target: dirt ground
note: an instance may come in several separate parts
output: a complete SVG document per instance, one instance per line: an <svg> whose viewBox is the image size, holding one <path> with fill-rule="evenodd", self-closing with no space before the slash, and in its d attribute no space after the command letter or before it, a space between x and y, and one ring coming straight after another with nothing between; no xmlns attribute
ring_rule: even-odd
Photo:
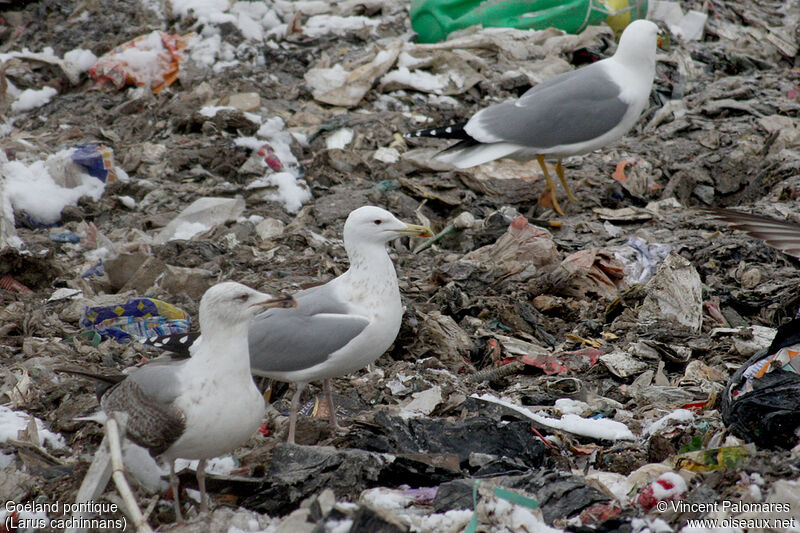
<svg viewBox="0 0 800 533"><path fill-rule="evenodd" d="M609 30L593 30L578 37L541 41L517 35L488 39L468 30L453 47L413 46L406 2L265 2L281 21L302 29L315 14L367 17L376 24L348 31L281 31L260 40L245 37L236 22L209 22L175 12L159 2L0 2L0 54L51 49L57 58L78 47L100 55L153 30L206 37L213 27L228 54L209 66L187 57L175 83L163 90L101 88L85 71L73 82L59 66L42 61L6 59L0 74L0 115L6 116L0 146L9 161L33 162L65 148L90 144L107 146L130 179L108 184L98 202L85 198L63 210L57 227L33 227L17 212L16 233L25 246L0 250L0 276L9 275L31 292L0 289L0 404L34 416L65 439L65 448L43 446L29 435L1 442L0 499L18 502L72 501L103 435L101 426L73 419L96 408L93 384L53 372L65 364L112 374L159 353L141 344L80 336L82 310L88 305L111 305L144 295L167 301L196 318L201 293L216 281L236 280L261 290L288 294L344 273L348 265L340 234L348 212L366 203L384 207L406 222L427 224L437 233L464 212L475 219L416 255L407 239L390 245L406 311L395 345L369 369L335 381L338 412L348 433L332 435L321 401L321 383L312 383L304 397L297 447L284 444L291 386L274 383L266 428L234 453L237 468L209 481L217 512L182 529L196 531L457 531L465 528L473 510L472 480L515 489L540 503L537 518L552 527L574 531L679 531L691 518L749 518L748 512L662 511L646 495L664 472L679 472L686 487L662 499L696 503L767 502L792 504L779 518L800 517L800 456L790 427L783 448L751 447L723 422L720 403L729 379L800 308L798 261L693 209L729 205L798 223L800 78L797 62L799 8L789 1L679 2L679 6L708 13L703 39L686 43L674 35L660 53L649 107L627 136L602 150L564 161L577 201L568 201L559 187L564 217L538 203L545 184L537 165L504 161L462 171L439 167L430 156L447 144L439 140L403 140L396 134L467 118L489 103L510 99L561 68L608 56L616 46ZM434 58L423 69L439 74L453 68L462 82L429 93L376 77L353 105L326 103L306 77L309 69L364 66L395 44L412 56ZM297 165L289 170L308 185L312 198L294 213L272 195L275 188L249 187L255 176L271 175L251 147L235 141L260 129L250 115L282 118ZM185 240L151 240L182 210L201 197L244 198L242 215ZM486 393L556 418L566 413L562 397L579 401L579 416L623 422L633 439L598 438L533 422L516 411L472 397ZM492 494L480 492L479 531L539 531L543 523L517 522ZM136 487L142 509L150 507L149 523L159 530L177 528L165 493ZM58 94L42 107L15 114L5 80L19 89L54 87ZM201 114L203 106L222 106L241 93L257 93L256 107ZM681 469L692 451L730 454L733 459ZM133 277L114 257L97 252L102 248L150 262ZM532 222L515 233L509 226L520 214ZM105 275L84 275L105 256ZM55 234L77 234L80 243L56 242ZM52 298L63 288L81 290L78 296ZM275 231L265 233L261 220L273 218ZM191 489L195 476L187 470L180 479ZM336 134L351 138L339 148ZM104 498L118 501L110 486Z"/></svg>

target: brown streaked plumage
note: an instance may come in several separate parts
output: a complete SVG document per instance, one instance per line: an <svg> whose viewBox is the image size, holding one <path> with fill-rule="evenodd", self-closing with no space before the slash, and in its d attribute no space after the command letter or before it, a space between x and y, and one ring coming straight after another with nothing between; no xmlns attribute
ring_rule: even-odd
<svg viewBox="0 0 800 533"><path fill-rule="evenodd" d="M720 208L700 208L699 211L712 216L717 219L727 222L732 228L744 231L752 237L762 240L768 245L793 257L800 258L800 224L792 222L779 220L768 216L746 213L736 210Z"/></svg>

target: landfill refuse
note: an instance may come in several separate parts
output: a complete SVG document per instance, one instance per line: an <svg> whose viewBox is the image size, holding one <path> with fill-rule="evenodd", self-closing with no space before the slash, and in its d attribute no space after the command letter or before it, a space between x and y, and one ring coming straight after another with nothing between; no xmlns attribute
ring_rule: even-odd
<svg viewBox="0 0 800 533"><path fill-rule="evenodd" d="M367 93L375 81L389 69L397 58L403 43L396 40L385 49L376 51L372 62L358 67L353 70L348 70L341 65L336 65L330 68L317 68L309 69L304 76L305 80L313 90L313 95L316 100L329 104L350 107L355 106Z"/></svg>
<svg viewBox="0 0 800 533"><path fill-rule="evenodd" d="M795 319L779 327L770 346L756 353L741 366L732 377L721 399L722 413L726 424L730 425L733 432L748 441L764 447L790 449L800 441L800 357L800 319Z"/></svg>
<svg viewBox="0 0 800 533"><path fill-rule="evenodd" d="M128 85L147 86L156 94L177 80L183 51L187 44L185 36L167 34L160 31L153 31L118 46L98 59L94 66L89 69L90 75L101 85L108 83L118 90Z"/></svg>
<svg viewBox="0 0 800 533"><path fill-rule="evenodd" d="M8 274L6 274L0 278L0 288L10 291L21 292L31 292L31 290L23 284L18 281Z"/></svg>
<svg viewBox="0 0 800 533"><path fill-rule="evenodd" d="M77 420L97 412L96 386L54 371L74 365L114 379L164 354L139 337L176 327L185 346L195 340L200 297L213 284L233 279L260 291L290 295L350 274L342 227L350 211L371 204L433 229L436 240L397 239L386 247L398 280L400 325L393 344L369 366L330 382L338 427L332 425L324 383L310 382L300 396L296 447L285 444L294 387L255 379L266 401L260 429L231 454L206 464L209 513L195 515L198 464L177 465L187 524L177 525L167 476L146 453L122 453L132 495L152 530L316 532L405 531L432 533L540 531L598 532L795 531L800 513L800 445L793 333L800 304L796 231L800 167L800 84L797 80L799 6L792 2L674 2L657 22L667 46L657 50L652 90L642 98L643 115L615 144L561 160L576 199L564 202L561 216L538 203L545 180L538 163L503 159L461 170L434 158L451 141L406 139L403 132L455 124L494 103L510 101L560 74L590 67L618 52L613 30L603 22L574 35L561 30L471 26L427 45L415 37L408 0L215 2L198 0L164 2L0 1L0 495L0 520L47 519L43 530L63 530L64 506L79 500L102 506L87 529L111 531L110 521L131 521L116 492L92 476L95 490L79 495L81 483L102 450L103 428ZM169 65L175 58L154 30L186 38L173 83L154 94L152 85L98 83L87 70L120 44L148 35ZM737 230L706 208L735 210ZM106 310L89 325L81 324L87 307ZM181 311L166 319L154 299ZM542 133L566 129L556 119ZM152 316L129 307L141 300Z"/></svg>
<svg viewBox="0 0 800 533"><path fill-rule="evenodd" d="M621 31L630 21L645 17L647 13L647 0L600 1L592 0L546 0L483 2L472 0L414 0L411 5L410 14L413 29L418 35L419 42L430 43L441 41L454 31L476 25L487 27L509 27L521 29L541 29L553 27L572 33L579 33L588 25L600 23L607 20L616 31Z"/></svg>
<svg viewBox="0 0 800 533"><path fill-rule="evenodd" d="M106 185L116 182L118 172L114 162L113 151L108 147L87 144L61 150L42 160L35 161L28 165L20 161L0 161L0 168L4 177L5 196L21 221L33 227L42 227L55 224L60 220L63 209L69 205L76 205L81 197L86 196L97 201L103 193Z"/></svg>
<svg viewBox="0 0 800 533"><path fill-rule="evenodd" d="M657 0L652 3L652 7L649 13L651 19L665 22L669 28L671 33L687 41L696 41L701 39L703 35L704 26L709 14L694 10L690 10L684 14L679 3L672 1L661 1Z"/></svg>
<svg viewBox="0 0 800 533"><path fill-rule="evenodd" d="M123 304L99 307L86 307L79 325L85 328L90 328L101 335L108 336L119 342L126 342L132 339L143 340L156 335L162 335L184 333L188 332L190 327L190 321L185 312L165 302L151 298L138 298L127 301Z"/></svg>
<svg viewBox="0 0 800 533"><path fill-rule="evenodd" d="M164 228L154 239L155 244L161 244L174 239L189 239L198 233L212 228L213 226L238 217L244 210L244 201L240 199L220 198L199 198L186 208L167 224Z"/></svg>

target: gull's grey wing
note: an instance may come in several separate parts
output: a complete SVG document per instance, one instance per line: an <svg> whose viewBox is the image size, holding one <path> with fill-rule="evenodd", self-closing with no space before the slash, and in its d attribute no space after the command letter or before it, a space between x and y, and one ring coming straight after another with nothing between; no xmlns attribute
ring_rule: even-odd
<svg viewBox="0 0 800 533"><path fill-rule="evenodd" d="M800 258L800 225L766 216L746 213L730 209L714 208L704 208L699 210L726 222L733 228L744 231L751 236L762 240L768 245L796 258Z"/></svg>
<svg viewBox="0 0 800 533"><path fill-rule="evenodd" d="M480 142L507 142L523 146L542 149L588 141L604 134L619 124L630 106L620 98L620 87L607 75L604 64L596 63L586 67L561 74L530 89L517 100L493 105L476 113L466 127L467 132Z"/></svg>
<svg viewBox="0 0 800 533"><path fill-rule="evenodd" d="M254 374L267 374L271 372L287 372L301 370L312 367L325 361L331 354L344 346L363 331L370 322L366 317L348 314L349 305L337 298L328 284L306 290L294 295L297 306L293 308L273 308L255 317L251 323L249 333L249 344L251 367Z"/></svg>
<svg viewBox="0 0 800 533"><path fill-rule="evenodd" d="M176 369L181 363L172 364L163 363L144 366L138 369L108 391L101 400L101 407L108 413L116 412L125 414L126 435L135 443L148 449L153 456L163 453L181 436L185 429L185 417L182 411L172 404L180 392Z"/></svg>

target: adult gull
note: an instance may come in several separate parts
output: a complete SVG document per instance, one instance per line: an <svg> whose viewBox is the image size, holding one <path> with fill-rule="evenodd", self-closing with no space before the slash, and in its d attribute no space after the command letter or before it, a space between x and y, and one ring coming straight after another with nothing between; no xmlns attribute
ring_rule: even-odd
<svg viewBox="0 0 800 533"><path fill-rule="evenodd" d="M111 414L125 427L127 438L168 462L177 519L182 520L177 479L174 468L175 458L198 459L197 480L201 495L201 513L208 509L205 481L205 466L208 459L228 453L242 444L256 431L262 421L265 409L263 397L253 381L246 338L250 320L264 309L286 308L296 305L292 298L275 298L234 282L222 282L208 289L202 297L199 310L199 320L204 342L196 347L191 358L155 360L125 375L105 376L69 369L62 370L96 379L105 385L98 392L102 411L91 419L102 422Z"/></svg>
<svg viewBox="0 0 800 533"><path fill-rule="evenodd" d="M531 88L516 100L492 105L477 112L467 122L408 133L405 137L431 137L461 139L458 143L439 153L437 159L463 169L501 158L508 158L524 161L537 159L545 177L554 208L559 214L563 214L556 197L554 184L545 165L545 158L557 159L556 172L569 198L575 200L564 177L562 158L590 152L617 140L633 127L647 105L654 77L658 27L651 21L637 20L628 25L621 36L616 52L613 56L584 67L558 75Z"/></svg>

